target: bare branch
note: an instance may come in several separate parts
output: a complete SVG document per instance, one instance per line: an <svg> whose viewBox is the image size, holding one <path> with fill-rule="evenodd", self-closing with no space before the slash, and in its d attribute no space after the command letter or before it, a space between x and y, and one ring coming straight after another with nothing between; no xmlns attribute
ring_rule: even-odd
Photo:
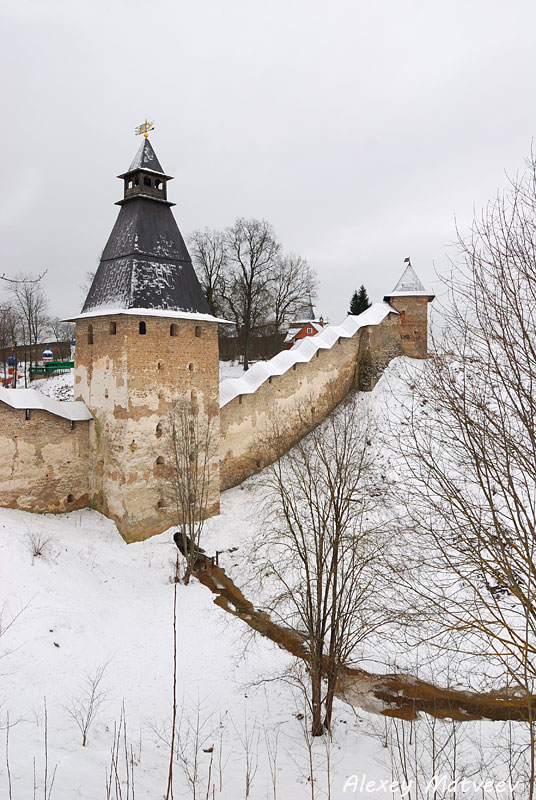
<svg viewBox="0 0 536 800"><path fill-rule="evenodd" d="M49 269L45 269L38 277L33 279L25 277L17 278L19 279L8 278L4 272L0 277L0 280L3 280L11 284L32 283L38 283L47 273Z"/></svg>

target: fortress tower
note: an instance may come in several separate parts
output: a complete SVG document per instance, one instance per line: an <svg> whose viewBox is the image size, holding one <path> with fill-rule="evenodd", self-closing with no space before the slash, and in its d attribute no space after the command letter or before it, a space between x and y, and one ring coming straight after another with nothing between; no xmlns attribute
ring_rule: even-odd
<svg viewBox="0 0 536 800"><path fill-rule="evenodd" d="M118 177L124 181L124 196L118 203L120 210L82 310L76 320L75 400L82 400L95 416L90 435L90 492L93 507L115 520L124 539L132 542L163 531L177 520L170 517L163 494L164 468L170 456L163 433L169 412L177 402L192 404L198 415L213 415L216 438L219 434L218 321L212 316L192 266L191 260L167 199L167 183L172 177L164 173L149 140L145 137L129 169ZM219 465L217 452L211 464L208 513L213 514L219 511Z"/></svg>
<svg viewBox="0 0 536 800"><path fill-rule="evenodd" d="M398 319L403 354L415 358L426 358L428 353L427 348L428 316L428 303L434 300L434 295L425 289L408 259L408 265L393 291L384 297L384 301L390 304L400 315Z"/></svg>

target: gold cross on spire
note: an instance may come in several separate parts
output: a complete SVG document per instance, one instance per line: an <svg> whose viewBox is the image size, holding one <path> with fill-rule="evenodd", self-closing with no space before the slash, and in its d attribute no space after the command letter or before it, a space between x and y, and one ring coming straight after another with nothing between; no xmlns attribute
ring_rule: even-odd
<svg viewBox="0 0 536 800"><path fill-rule="evenodd" d="M143 133L147 140L150 131L154 129L154 121L148 122L146 118L145 122L135 128L135 135L139 135Z"/></svg>

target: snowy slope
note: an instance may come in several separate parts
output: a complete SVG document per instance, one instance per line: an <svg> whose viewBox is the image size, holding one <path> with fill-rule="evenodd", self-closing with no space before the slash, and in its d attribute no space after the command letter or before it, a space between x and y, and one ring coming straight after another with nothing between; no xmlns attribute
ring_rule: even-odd
<svg viewBox="0 0 536 800"><path fill-rule="evenodd" d="M48 716L49 772L57 765L53 799L105 797L105 776L115 724L124 700L130 738L139 763L135 769L136 797L162 797L165 789L168 751L156 733L170 723L171 703L173 585L169 583L176 551L168 533L139 544L126 546L111 522L95 512L83 511L61 516L38 515L0 509L0 552L3 626L20 610L21 614L0 641L2 717L9 711L11 725L9 746L13 798L32 797L32 762L36 758L37 783L43 784L43 702L46 697ZM286 684L272 679L292 663L285 653L265 640L251 640L249 628L214 605L209 592L195 581L190 587L178 586L178 698L183 711L183 737L200 704L201 718L208 736L205 747L219 747L219 719L224 719L223 748L224 772L222 798L243 797L246 723L258 766L252 798L272 797L265 739L279 733L278 778L280 797L310 797L309 769L301 722L295 717L303 705ZM340 704L333 759L337 766L337 783L361 764L370 766L377 744L369 739L352 710ZM90 732L88 745L83 749L79 730L64 708L83 694L84 676L108 661L103 683L109 689L104 710ZM223 495L223 511L211 538L218 547L237 543L247 532L244 520L244 492L238 488ZM325 782L325 745L315 742L319 766L315 780L319 786ZM43 556L32 556L32 535L47 540ZM6 764L0 764L0 797L7 797ZM186 789L185 780L177 765L177 789ZM201 752L203 775L210 756ZM250 684L266 678L271 680L255 687ZM237 562L240 549L231 556Z"/></svg>
<svg viewBox="0 0 536 800"><path fill-rule="evenodd" d="M32 383L32 387L38 390L47 396L59 400L74 400L74 370L70 370L69 372L37 380Z"/></svg>
<svg viewBox="0 0 536 800"><path fill-rule="evenodd" d="M172 645L174 548L170 531L141 543L125 545L111 521L88 509L64 515L36 515L0 508L0 631L0 720L10 719L9 760L13 800L32 799L34 758L38 798L43 797L44 761L44 697L48 716L48 775L57 767L51 799L106 798L105 784L114 732L124 703L134 764L135 798L163 798L167 781L172 689ZM246 755L252 764L251 800L275 799L270 766L276 774L278 800L311 798L311 768L303 722L297 717L305 710L299 693L279 677L294 663L290 656L265 639L253 638L248 627L213 604L213 596L194 579L190 586L177 585L179 746L191 769L198 754L197 798L206 798L207 774L210 767L217 797L230 800L245 797ZM327 750L329 746L332 798L357 795L341 792L346 779L353 774L379 780L391 777L387 750L380 744L385 720L355 710L337 700L333 743L313 742L313 779L318 797L327 796ZM203 541L207 551L237 549L222 555L220 563L238 585L247 587L249 546L260 525L258 510L263 498L262 480L252 479L222 495L222 515L207 522ZM400 414L408 368L416 379L423 365L399 358L388 370L373 393L360 398L386 420ZM104 665L105 702L89 733L88 745L82 748L80 732L68 711L84 695L85 680ZM175 765L175 797L194 795L178 760ZM0 756L0 798L9 798L6 759ZM389 646L410 664L412 656L398 640ZM379 672L387 668L388 646L373 666ZM378 451L386 470L397 471L388 456ZM380 790L358 796L391 797L391 792ZM0 752L5 753L5 729L0 730ZM46 542L41 555L34 555L39 539ZM277 740L276 766L269 758ZM119 774L124 781L125 767L120 759ZM200 730L198 747L194 744L196 727ZM123 799L130 800L123 781Z"/></svg>

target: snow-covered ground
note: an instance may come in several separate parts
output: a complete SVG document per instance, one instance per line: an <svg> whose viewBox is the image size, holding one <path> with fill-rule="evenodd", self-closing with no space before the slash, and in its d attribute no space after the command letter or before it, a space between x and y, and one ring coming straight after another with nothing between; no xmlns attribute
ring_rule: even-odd
<svg viewBox="0 0 536 800"><path fill-rule="evenodd" d="M38 798L44 797L44 710L47 706L48 785L56 768L50 800L106 798L106 775L110 768L110 751L123 704L127 722L128 759L134 764L135 795L127 794L124 744L120 749L118 772L122 785L122 799L165 797L169 756L168 745L172 707L174 562L176 555L171 530L142 543L125 545L111 521L88 509L63 515L36 515L0 508L0 752L6 753L5 715L10 721L8 758L0 757L0 797L27 800L33 797L34 772ZM177 585L178 758L175 763L175 797L265 800L359 796L386 798L401 796L385 788L343 792L344 783L353 775L372 781L392 779L388 748L382 745L388 722L336 701L333 741L315 740L308 752L303 700L290 681L280 679L294 662L287 653L263 638L253 638L247 625L216 606L209 591L194 579L190 586ZM254 478L222 495L221 515L206 522L203 545L209 552L231 550L220 557L220 563L239 587L247 584L251 541L262 533L259 510L264 494L261 480ZM381 415L398 415L408 359L399 359L389 368L373 393L361 399ZM102 705L89 731L86 748L72 713L87 694L88 683L104 665ZM410 665L412 657L401 640L393 640L377 651L376 672L389 669L389 653ZM486 742L497 736L497 725L489 723L476 726ZM248 763L252 789L245 794ZM214 791L206 795L209 769ZM409 365L417 378L422 364ZM385 471L396 469L385 455ZM272 772L276 777L277 795L273 789ZM190 780L180 764L186 761ZM327 793L329 763L331 794Z"/></svg>
<svg viewBox="0 0 536 800"><path fill-rule="evenodd" d="M244 374L243 365L242 365L236 361L219 361L219 374L220 382L228 378L235 378L240 377Z"/></svg>
<svg viewBox="0 0 536 800"><path fill-rule="evenodd" d="M35 515L0 508L0 563L3 627L20 614L0 640L2 717L10 717L9 760L14 799L32 797L34 757L39 787L43 782L44 698L48 711L48 775L58 765L52 795L57 800L105 797L105 777L115 728L124 702L128 727L128 739L134 750L136 797L163 797L168 765L167 733L172 709L172 641L174 546L169 532L139 544L125 545L111 521L89 510L59 516ZM291 658L267 640L251 638L249 628L214 605L212 595L194 580L188 588L178 584L178 694L181 744L194 762L194 730L197 713L203 727L200 772L204 786L211 755L202 751L214 747L214 758L222 745L222 798L244 797L246 738L250 740L250 756L257 764L251 798L273 797L266 743L278 739L277 778L279 797L309 797L311 772L300 719L302 703L285 682L273 680L291 665ZM372 765L380 746L368 737L363 717L340 703L337 709L338 724L332 754L333 786L340 786L343 776ZM224 493L222 515L210 525L210 546L238 545L248 534L245 506L251 499L249 492L238 488ZM69 712L87 691L87 680L104 664L105 703L89 734L87 747L82 747L80 733ZM317 741L315 782L325 784L325 744ZM6 763L0 765L0 796L7 797ZM177 790L187 791L187 783L177 764ZM38 537L45 543L41 555L33 555ZM240 547L226 560L241 561Z"/></svg>
<svg viewBox="0 0 536 800"><path fill-rule="evenodd" d="M36 380L31 383L31 388L37 389L48 397L59 400L74 400L74 370L70 370L69 372L49 377Z"/></svg>

